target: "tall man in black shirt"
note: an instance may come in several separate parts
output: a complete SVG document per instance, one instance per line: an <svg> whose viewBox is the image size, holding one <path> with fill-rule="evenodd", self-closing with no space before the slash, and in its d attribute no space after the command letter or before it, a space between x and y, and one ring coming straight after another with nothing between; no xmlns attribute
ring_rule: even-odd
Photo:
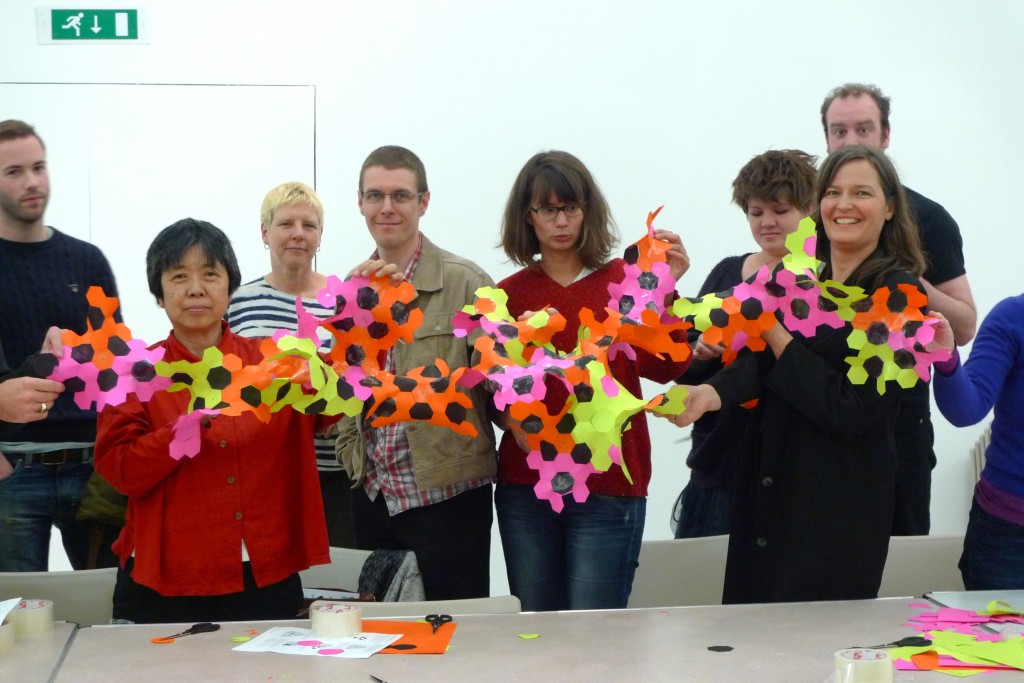
<svg viewBox="0 0 1024 683"><path fill-rule="evenodd" d="M942 313L949 321L958 344L965 344L975 336L977 321L976 309L965 267L960 230L956 222L942 206L904 185L917 224L927 264L922 280L929 298L929 307ZM907 391L901 401L896 436L899 460L893 535L927 535L930 528L930 504L931 472L936 464L928 385L920 382L912 389ZM821 105L821 118L829 153L848 145L859 145L886 150L890 140L890 100L874 85L847 83L832 90Z"/></svg>

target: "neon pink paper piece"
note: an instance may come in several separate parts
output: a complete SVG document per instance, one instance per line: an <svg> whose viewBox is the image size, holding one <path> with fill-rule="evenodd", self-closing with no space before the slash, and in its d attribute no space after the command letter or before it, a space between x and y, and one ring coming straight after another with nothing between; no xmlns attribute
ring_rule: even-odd
<svg viewBox="0 0 1024 683"><path fill-rule="evenodd" d="M586 484L587 477L597 472L592 463L576 463L568 453L558 453L553 461L544 460L540 451L534 450L527 457L527 465L540 473L540 479L533 489L539 500L548 500L555 512L561 512L564 508L563 497L571 493L574 500L579 503L585 502L589 496L589 489Z"/></svg>
<svg viewBox="0 0 1024 683"><path fill-rule="evenodd" d="M184 457L194 457L201 449L201 420L206 416L212 416L218 414L218 410L204 409L198 409L179 417L173 428L174 436L170 445L170 456L176 460L180 460Z"/></svg>

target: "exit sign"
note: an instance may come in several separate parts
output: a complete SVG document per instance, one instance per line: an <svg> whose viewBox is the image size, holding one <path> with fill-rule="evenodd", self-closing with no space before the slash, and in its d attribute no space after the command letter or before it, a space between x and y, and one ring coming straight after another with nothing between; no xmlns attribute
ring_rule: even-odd
<svg viewBox="0 0 1024 683"><path fill-rule="evenodd" d="M146 10L141 8L91 8L53 7L37 7L37 35L39 43L64 44L84 41L95 42L124 42L133 43L148 42L148 23Z"/></svg>

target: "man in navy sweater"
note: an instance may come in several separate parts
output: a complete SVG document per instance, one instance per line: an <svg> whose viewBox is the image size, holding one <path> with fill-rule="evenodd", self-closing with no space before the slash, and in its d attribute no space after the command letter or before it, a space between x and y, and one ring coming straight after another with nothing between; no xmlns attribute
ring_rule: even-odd
<svg viewBox="0 0 1024 683"><path fill-rule="evenodd" d="M918 229L927 264L922 280L929 299L929 308L941 312L948 320L959 346L974 338L977 322L976 308L966 273L960 230L956 222L942 206L904 185ZM930 417L929 385L919 382L914 388L906 391L901 401L896 433L899 458L893 535L927 535L930 528L930 502L931 472L936 463L933 447L934 435ZM821 118L829 153L850 145L861 145L881 150L888 149L890 137L890 101L877 86L855 83L847 83L832 90L821 105Z"/></svg>
<svg viewBox="0 0 1024 683"><path fill-rule="evenodd" d="M117 296L113 273L99 248L44 225L43 218L50 192L44 144L33 128L19 120L0 121L0 293L0 334L10 367L18 367L39 348L39 343L51 326L85 333L88 307L86 293L92 285L100 285L108 296ZM92 470L92 455L96 432L96 413L77 408L69 391L51 403L40 400L40 410L48 415L2 437L0 444L0 491L0 571L47 571L51 526L61 530L64 547L74 568L84 568L89 560L91 524L76 521L76 514ZM112 560L110 548L103 548L101 554Z"/></svg>

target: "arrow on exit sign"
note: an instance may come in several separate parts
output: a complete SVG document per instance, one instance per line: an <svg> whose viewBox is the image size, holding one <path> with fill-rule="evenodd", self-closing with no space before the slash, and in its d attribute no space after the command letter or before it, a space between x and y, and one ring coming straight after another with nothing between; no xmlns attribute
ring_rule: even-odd
<svg viewBox="0 0 1024 683"><path fill-rule="evenodd" d="M51 37L55 40L138 40L138 11L134 9L118 10L96 9L51 9Z"/></svg>
<svg viewBox="0 0 1024 683"><path fill-rule="evenodd" d="M80 41L91 41L148 42L148 11L144 8L82 8L54 7L37 7L37 35L40 43L64 43Z"/></svg>

